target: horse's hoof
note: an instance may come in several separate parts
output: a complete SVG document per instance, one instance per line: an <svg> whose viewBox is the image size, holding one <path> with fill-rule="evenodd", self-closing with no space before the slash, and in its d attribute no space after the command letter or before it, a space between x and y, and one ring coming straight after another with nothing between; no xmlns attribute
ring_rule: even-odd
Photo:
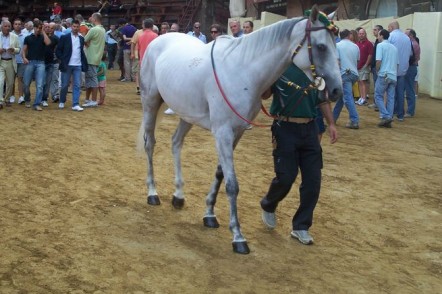
<svg viewBox="0 0 442 294"><path fill-rule="evenodd" d="M219 226L219 224L215 216L208 216L203 218L204 226L211 228L218 228Z"/></svg>
<svg viewBox="0 0 442 294"><path fill-rule="evenodd" d="M175 196L173 196L172 203L173 207L177 209L181 209L184 205L185 199L183 198L178 198Z"/></svg>
<svg viewBox="0 0 442 294"><path fill-rule="evenodd" d="M147 203L150 205L160 205L160 200L158 196L156 195L152 195L154 196L148 196L147 199Z"/></svg>
<svg viewBox="0 0 442 294"><path fill-rule="evenodd" d="M235 253L244 254L249 254L250 252L250 250L248 246L246 241L241 241L243 242L232 242L233 250Z"/></svg>

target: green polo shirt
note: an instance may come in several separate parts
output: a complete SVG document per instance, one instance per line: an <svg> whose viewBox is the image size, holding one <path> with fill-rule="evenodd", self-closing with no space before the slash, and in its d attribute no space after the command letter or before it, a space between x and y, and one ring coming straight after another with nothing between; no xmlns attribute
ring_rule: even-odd
<svg viewBox="0 0 442 294"><path fill-rule="evenodd" d="M105 43L105 31L102 25L97 25L89 30L85 37L85 42L90 42L86 50L86 57L89 64L98 66L100 63L103 55Z"/></svg>
<svg viewBox="0 0 442 294"><path fill-rule="evenodd" d="M289 81L303 88L307 86L311 83L308 77L304 73L304 72L294 65L292 63L287 70L283 74L273 85L271 89L273 94L273 100L270 109L270 113L275 116L306 118L315 118L317 114L316 106L322 102L318 98L318 93L316 89L309 90L306 94L292 86L289 86L287 82Z"/></svg>

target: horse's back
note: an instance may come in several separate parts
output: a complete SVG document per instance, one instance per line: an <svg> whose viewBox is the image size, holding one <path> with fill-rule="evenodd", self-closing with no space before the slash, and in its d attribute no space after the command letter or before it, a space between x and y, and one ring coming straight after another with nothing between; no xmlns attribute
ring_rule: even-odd
<svg viewBox="0 0 442 294"><path fill-rule="evenodd" d="M153 87L157 90L162 99L177 113L185 120L191 123L196 123L206 128L208 127L207 120L208 115L207 88L207 77L210 73L210 45L205 44L195 37L179 33L169 33L155 39L149 46L140 71L141 77L142 89L150 89ZM142 98L145 99L157 99L153 97ZM206 121L202 124L197 122Z"/></svg>

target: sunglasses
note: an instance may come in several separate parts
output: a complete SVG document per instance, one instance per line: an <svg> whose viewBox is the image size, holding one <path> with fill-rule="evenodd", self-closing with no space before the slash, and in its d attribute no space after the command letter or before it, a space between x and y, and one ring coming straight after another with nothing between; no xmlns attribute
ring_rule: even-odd
<svg viewBox="0 0 442 294"><path fill-rule="evenodd" d="M213 34L217 34L219 32L217 31L212 31L209 33Z"/></svg>
<svg viewBox="0 0 442 294"><path fill-rule="evenodd" d="M201 27L197 26L194 26L195 29L199 29Z"/></svg>

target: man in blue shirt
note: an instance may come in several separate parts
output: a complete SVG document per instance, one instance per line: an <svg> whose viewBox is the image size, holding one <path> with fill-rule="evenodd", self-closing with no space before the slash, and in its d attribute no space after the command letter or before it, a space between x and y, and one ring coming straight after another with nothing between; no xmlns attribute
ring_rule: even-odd
<svg viewBox="0 0 442 294"><path fill-rule="evenodd" d="M391 128L391 124L393 116L395 91L396 86L398 66L399 64L398 52L397 48L388 41L390 34L387 30L381 30L378 35L378 43L376 51L376 68L378 77L375 84L375 102L379 110L380 116L380 121L378 124L379 127L384 127ZM386 106L384 103L384 93L387 93Z"/></svg>
<svg viewBox="0 0 442 294"><path fill-rule="evenodd" d="M396 47L398 51L399 63L397 79L395 99L395 106L394 112L397 116L398 121L404 121L404 100L405 82L405 78L409 65L409 59L412 55L412 51L411 47L412 45L411 41L408 36L399 29L399 23L396 21L394 21L388 25L388 30L390 33L389 42Z"/></svg>
<svg viewBox="0 0 442 294"><path fill-rule="evenodd" d="M233 36L234 38L243 36L244 33L242 29L241 28L240 21L238 20L232 20L229 22L229 26Z"/></svg>
<svg viewBox="0 0 442 294"><path fill-rule="evenodd" d="M193 31L189 31L187 34L191 36L195 37L202 41L202 42L206 44L207 42L206 36L202 33L201 32L201 26L199 22L195 22L193 27Z"/></svg>
<svg viewBox="0 0 442 294"><path fill-rule="evenodd" d="M341 41L337 45L337 49L341 75L343 84L343 97L337 101L333 110L333 115L335 123L338 120L344 104L348 111L350 120L346 125L347 128L354 129L359 129L359 116L355 106L352 90L352 85L359 79L357 65L360 55L359 47L350 40L351 32L345 28L340 34Z"/></svg>
<svg viewBox="0 0 442 294"><path fill-rule="evenodd" d="M114 63L117 51L117 42L114 37L114 33L116 29L116 25L110 25L110 29L106 32L106 36L105 40L108 56L108 69L110 70L114 68Z"/></svg>

